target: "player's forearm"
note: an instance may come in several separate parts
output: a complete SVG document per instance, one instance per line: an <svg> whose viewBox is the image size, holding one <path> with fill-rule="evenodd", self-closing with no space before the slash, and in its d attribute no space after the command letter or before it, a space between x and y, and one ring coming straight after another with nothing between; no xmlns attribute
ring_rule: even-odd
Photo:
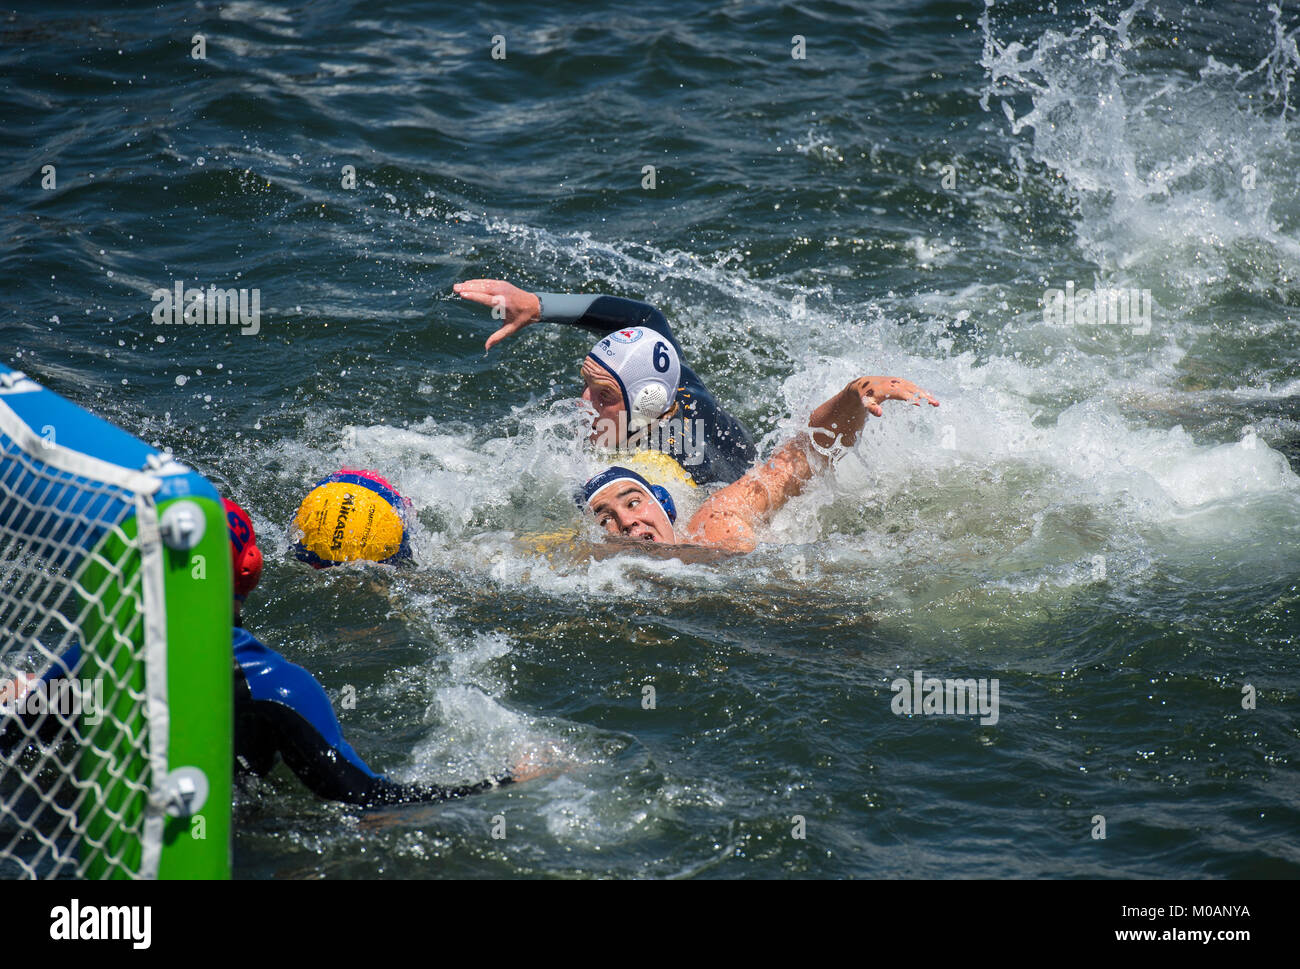
<svg viewBox="0 0 1300 969"><path fill-rule="evenodd" d="M358 798L358 802L370 807L404 804L438 802L466 797L476 794L485 793L515 782L509 772L476 783L453 787L422 784L396 784L382 777L379 783L373 784Z"/></svg>
<svg viewBox="0 0 1300 969"><path fill-rule="evenodd" d="M644 326L666 336L680 353L665 316L651 304L625 298L601 295L536 293L540 306L540 320L576 326L598 336L603 336L617 330L634 326Z"/></svg>
<svg viewBox="0 0 1300 969"><path fill-rule="evenodd" d="M539 320L572 325L584 315L598 296L583 294L566 294L538 292L534 294L539 302Z"/></svg>
<svg viewBox="0 0 1300 969"><path fill-rule="evenodd" d="M780 446L770 459L757 466L737 481L718 492L705 503L689 523L692 536L707 543L747 551L754 546L753 531L793 498L799 494L824 461L809 449L807 436L802 434Z"/></svg>
<svg viewBox="0 0 1300 969"><path fill-rule="evenodd" d="M809 433L819 449L829 449L838 441L843 447L851 447L865 424L866 412L859 395L855 392L851 384L814 410L808 421Z"/></svg>

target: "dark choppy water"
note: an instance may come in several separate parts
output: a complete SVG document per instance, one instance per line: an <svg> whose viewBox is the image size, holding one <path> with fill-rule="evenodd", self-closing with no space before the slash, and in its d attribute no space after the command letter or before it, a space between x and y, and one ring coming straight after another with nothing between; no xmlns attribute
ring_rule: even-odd
<svg viewBox="0 0 1300 969"><path fill-rule="evenodd" d="M285 772L240 798L234 859L237 876L1136 876L1300 876L1296 647L1300 598L1300 210L1296 6L1234 5L899 2L440 5L316 1L309 4L32 5L0 17L3 359L189 460L252 510L270 564L246 618L262 639L359 701L341 716L354 747L397 777L455 781L500 768L522 749L550 751L567 771L469 802L367 816L315 801ZM582 335L537 327L484 356L489 320L447 296L455 279L503 276L530 288L635 295L663 306L718 395L772 444L854 374L899 373L939 394L941 411L888 411L852 457L778 517L758 553L720 564L539 558L515 536L574 522L568 491L587 466L571 435ZM344 463L378 467L420 506L419 569L313 573L288 559L283 529L310 481ZM260 289L262 331L154 325L150 292L175 282ZM913 672L1000 679L999 722L892 714L890 682ZM1043 291L1070 283L1151 290L1151 327L1045 326ZM190 57L193 34L205 35L206 61ZM657 166L657 188L641 189L643 165ZM1258 709L1241 708L1245 683L1258 690ZM806 37L807 59L791 58L792 35Z"/></svg>

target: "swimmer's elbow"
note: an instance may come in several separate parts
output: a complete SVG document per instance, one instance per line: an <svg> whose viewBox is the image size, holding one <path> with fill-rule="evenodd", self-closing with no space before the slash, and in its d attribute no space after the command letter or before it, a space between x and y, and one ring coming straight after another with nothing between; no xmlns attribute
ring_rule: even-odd
<svg viewBox="0 0 1300 969"><path fill-rule="evenodd" d="M752 525L741 516L733 511L718 511L698 516L692 520L690 530L690 541L695 544L703 545L731 553L746 553L754 550L758 546Z"/></svg>

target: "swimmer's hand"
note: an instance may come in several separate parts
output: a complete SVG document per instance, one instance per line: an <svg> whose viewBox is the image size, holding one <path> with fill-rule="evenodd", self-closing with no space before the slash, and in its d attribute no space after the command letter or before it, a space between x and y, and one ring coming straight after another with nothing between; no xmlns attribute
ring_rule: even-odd
<svg viewBox="0 0 1300 969"><path fill-rule="evenodd" d="M485 350L489 350L495 345L530 324L539 320L541 307L537 296L502 280L473 279L454 284L453 291L463 298L493 308L493 318L503 320L504 324L489 337L485 344Z"/></svg>
<svg viewBox="0 0 1300 969"><path fill-rule="evenodd" d="M568 761L553 748L548 745L548 749L532 749L520 755L508 773L512 782L519 783L533 780L539 777L560 773Z"/></svg>
<svg viewBox="0 0 1300 969"><path fill-rule="evenodd" d="M864 424L868 413L876 417L883 417L882 402L893 400L908 402L918 406L927 401L933 406L939 406L939 402L933 395L907 380L889 376L864 376L849 382L843 390L815 410L809 420L809 427L817 444L827 446L837 438L842 446L848 447L853 445Z"/></svg>
<svg viewBox="0 0 1300 969"><path fill-rule="evenodd" d="M919 407L923 401L928 401L933 407L939 407L939 402L933 395L917 386L913 382L899 378L886 376L860 377L849 384L846 390L855 392L860 396L862 404L873 416L880 417L884 415L880 404L888 400L897 400L911 403Z"/></svg>
<svg viewBox="0 0 1300 969"><path fill-rule="evenodd" d="M533 780L545 773L545 766L540 762L526 756L513 765L508 775L514 783L522 783Z"/></svg>

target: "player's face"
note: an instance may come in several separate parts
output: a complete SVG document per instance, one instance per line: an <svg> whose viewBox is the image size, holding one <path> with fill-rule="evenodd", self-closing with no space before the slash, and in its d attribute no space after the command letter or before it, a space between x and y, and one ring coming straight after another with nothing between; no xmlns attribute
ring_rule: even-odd
<svg viewBox="0 0 1300 969"><path fill-rule="evenodd" d="M612 450L622 446L626 435L626 416L621 391L616 382L596 364L588 359L583 365L581 372L585 387L580 398L597 412L593 422L591 440L597 446Z"/></svg>
<svg viewBox="0 0 1300 969"><path fill-rule="evenodd" d="M631 481L617 481L598 491L589 504L599 525L611 535L666 544L676 544L676 538L671 521L660 506L642 487Z"/></svg>

